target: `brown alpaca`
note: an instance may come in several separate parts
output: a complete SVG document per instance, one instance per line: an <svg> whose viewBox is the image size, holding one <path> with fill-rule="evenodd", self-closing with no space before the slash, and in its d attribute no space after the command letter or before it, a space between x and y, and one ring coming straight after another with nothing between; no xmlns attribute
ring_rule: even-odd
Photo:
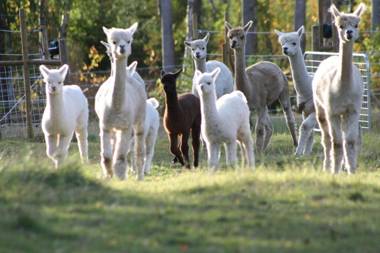
<svg viewBox="0 0 380 253"><path fill-rule="evenodd" d="M181 72L181 69L175 73L169 73L161 72L161 81L164 87L165 95L165 108L163 122L165 130L168 135L170 143L170 151L175 156L173 160L174 163L178 161L183 165L190 169L188 139L191 132L192 137L193 159L194 168L198 166L200 141L201 114L199 98L189 93L178 96L176 89L176 80ZM178 142L179 137L182 139Z"/></svg>
<svg viewBox="0 0 380 253"><path fill-rule="evenodd" d="M245 41L246 33L254 22L250 21L243 27L233 28L227 21L225 25L228 30L228 37L230 41L230 46L233 50L235 55L235 80L236 88L244 93L247 99L251 111L255 110L257 114L257 120L255 129L256 133L256 147L258 152L264 151L269 144L273 130L273 126L268 113L268 106L278 100L282 106L285 116L293 141L294 146L297 146L296 128L294 116L291 110L290 102L288 92L288 82L286 77L278 66L270 62L262 61L246 68L245 55L244 56L245 46Z"/></svg>

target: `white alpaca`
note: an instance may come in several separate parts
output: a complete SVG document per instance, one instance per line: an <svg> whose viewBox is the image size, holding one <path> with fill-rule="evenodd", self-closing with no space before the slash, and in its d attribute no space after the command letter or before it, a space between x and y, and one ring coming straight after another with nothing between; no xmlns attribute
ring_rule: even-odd
<svg viewBox="0 0 380 253"><path fill-rule="evenodd" d="M126 29L113 28L109 29L102 27L107 37L108 42L111 46L112 62L112 74L102 85L97 92L95 100L95 110L99 118L99 123L101 142L101 163L104 175L110 177L115 174L120 179L126 179L126 175L127 163L126 156L129 146L131 140L132 130L136 137L135 146L135 159L138 172L136 177L141 181L144 177L143 162L145 149L144 140L143 142L146 99L146 93L144 87L133 76L136 69L137 62L133 62L127 69L127 58L130 54L133 35L137 27L137 23Z"/></svg>
<svg viewBox="0 0 380 253"><path fill-rule="evenodd" d="M159 128L160 122L159 114L157 110L159 103L157 99L153 98L146 99L146 111L144 125L144 139L146 150L144 158L144 170L145 174L149 174L151 170L151 164L154 154L154 150L158 132ZM134 143L134 139L132 139L132 143ZM132 162L134 167L135 167L134 162ZM132 169L135 170L135 168Z"/></svg>
<svg viewBox="0 0 380 253"><path fill-rule="evenodd" d="M86 98L80 88L76 85L62 86L68 71L68 65L64 64L60 69L49 69L42 64L39 68L41 73L46 84L46 94L47 100L46 107L43 114L42 121L42 129L45 137L46 147L46 152L48 157L53 160L56 168L60 166L67 155L71 140L75 131L82 162L88 162L88 156L87 130L88 122L88 103Z"/></svg>
<svg viewBox="0 0 380 253"><path fill-rule="evenodd" d="M362 101L363 83L359 70L352 62L353 43L358 37L358 25L365 8L365 4L360 4L353 14L340 13L334 4L331 6L330 10L335 19L335 24L338 31L340 44L339 49L339 56L330 57L322 62L316 72L313 81L313 94L316 113L322 136L322 143L324 150L324 162L323 166L324 170L330 169L332 173L338 173L343 163L348 173L354 173L357 166L357 157L360 146L359 127L359 120Z"/></svg>
<svg viewBox="0 0 380 253"><path fill-rule="evenodd" d="M301 39L304 32L304 25L298 29L298 32L292 32L286 33L275 30L276 33L279 37L279 42L282 46L283 52L289 58L292 74L294 86L297 94L297 107L299 112L302 113L303 120L299 130L299 139L295 154L298 155L306 155L311 153L313 145L313 130L317 123L313 101L312 86L312 82L313 78L308 74L301 48Z"/></svg>
<svg viewBox="0 0 380 253"><path fill-rule="evenodd" d="M218 168L220 144L226 143L226 161L227 165L235 166L237 158L236 152L237 150L237 141L239 141L244 151L248 167L254 167L254 161L253 142L250 129L249 118L250 113L246 98L242 92L237 91L224 95L217 100L215 89L215 82L220 71L220 67L209 73L202 73L196 69L196 79L198 94L200 95L202 120L201 127L202 138L205 140L208 154L208 165L213 169Z"/></svg>
<svg viewBox="0 0 380 253"><path fill-rule="evenodd" d="M192 57L194 61L195 69L203 73L206 72L210 72L214 70L219 67L222 70L218 77L215 84L216 94L217 98L218 98L233 91L234 87L234 83L232 74L228 67L223 63L218 61L212 60L206 62L207 52L207 44L209 40L210 35L209 33L202 39L191 41L185 41L185 45L191 49L192 53ZM196 87L196 80L195 74L193 78L192 93L198 97L199 97Z"/></svg>

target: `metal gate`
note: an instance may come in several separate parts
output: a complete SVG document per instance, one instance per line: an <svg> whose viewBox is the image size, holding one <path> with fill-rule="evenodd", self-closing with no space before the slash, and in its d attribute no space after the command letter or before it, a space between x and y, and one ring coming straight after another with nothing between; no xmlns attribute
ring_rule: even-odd
<svg viewBox="0 0 380 253"><path fill-rule="evenodd" d="M371 107L370 94L371 80L370 63L367 54L359 53L353 53L353 63L357 66L360 71L363 81L363 87L362 104L360 116L360 125L362 129L371 129ZM331 56L336 56L340 53L320 52L306 51L304 57L307 70L312 77L317 69L320 63L325 59Z"/></svg>

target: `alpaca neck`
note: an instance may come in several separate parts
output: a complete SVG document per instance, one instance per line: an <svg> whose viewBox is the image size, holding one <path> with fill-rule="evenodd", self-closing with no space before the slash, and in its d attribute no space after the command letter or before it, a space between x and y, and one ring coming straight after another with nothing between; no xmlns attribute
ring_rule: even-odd
<svg viewBox="0 0 380 253"><path fill-rule="evenodd" d="M176 90L175 92L168 94L169 93L165 93L165 105L167 109L167 113L170 114L177 113L179 109L178 96Z"/></svg>
<svg viewBox="0 0 380 253"><path fill-rule="evenodd" d="M115 59L112 64L112 68L111 71L114 82L114 84L112 94L112 107L116 110L121 110L123 106L125 98L126 84L126 75L127 59L125 58L123 59Z"/></svg>
<svg viewBox="0 0 380 253"><path fill-rule="evenodd" d="M301 48L298 48L298 53L293 56L289 56L289 58L294 86L296 91L298 95L308 98L312 96L312 88L310 80L310 77L307 71Z"/></svg>
<svg viewBox="0 0 380 253"><path fill-rule="evenodd" d="M64 110L63 99L63 95L61 91L61 93L53 95L47 92L47 103L46 105L48 110L46 110L50 113L49 118L55 121L64 119L63 114Z"/></svg>
<svg viewBox="0 0 380 253"><path fill-rule="evenodd" d="M237 90L239 90L243 92L246 97L248 101L251 101L250 106L251 107L257 108L258 98L256 97L257 95L256 88L254 84L249 84L248 79L246 72L246 62L244 53L245 51L245 47L238 49L234 49L234 53L235 57L234 61L235 77L234 79Z"/></svg>
<svg viewBox="0 0 380 253"><path fill-rule="evenodd" d="M206 94L202 94L200 97L200 101L201 111L202 115L204 115L205 124L211 124L218 121L218 114L216 104L216 97L215 88L214 91L210 93Z"/></svg>
<svg viewBox="0 0 380 253"><path fill-rule="evenodd" d="M339 68L338 70L339 80L341 80L341 84L349 83L352 79L352 59L353 43L354 42L350 41L345 43L341 42L340 41L339 54Z"/></svg>
<svg viewBox="0 0 380 253"><path fill-rule="evenodd" d="M199 58L194 58L195 69L198 70L203 73L206 71L206 58L198 59Z"/></svg>

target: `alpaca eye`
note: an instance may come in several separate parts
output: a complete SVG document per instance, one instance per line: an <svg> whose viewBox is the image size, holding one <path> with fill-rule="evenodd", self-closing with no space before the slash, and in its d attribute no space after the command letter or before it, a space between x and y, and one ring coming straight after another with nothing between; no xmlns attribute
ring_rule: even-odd
<svg viewBox="0 0 380 253"><path fill-rule="evenodd" d="M130 42L130 40L126 42L129 44Z"/></svg>
<svg viewBox="0 0 380 253"><path fill-rule="evenodd" d="M202 50L205 50L204 46L203 48L202 46Z"/></svg>
<svg viewBox="0 0 380 253"><path fill-rule="evenodd" d="M244 36L241 36L240 39L243 40L244 38Z"/></svg>
<svg viewBox="0 0 380 253"><path fill-rule="evenodd" d="M339 28L342 29L345 27L342 25L340 25Z"/></svg>
<svg viewBox="0 0 380 253"><path fill-rule="evenodd" d="M357 24L353 27L358 28L358 24Z"/></svg>
<svg viewBox="0 0 380 253"><path fill-rule="evenodd" d="M195 48L192 48L192 51L195 51Z"/></svg>
<svg viewBox="0 0 380 253"><path fill-rule="evenodd" d="M233 36L228 37L232 40L233 38Z"/></svg>
<svg viewBox="0 0 380 253"><path fill-rule="evenodd" d="M294 42L291 44L294 46L296 46L296 43Z"/></svg>
<svg viewBox="0 0 380 253"><path fill-rule="evenodd" d="M114 42L112 43L116 45L116 41L112 41Z"/></svg>
<svg viewBox="0 0 380 253"><path fill-rule="evenodd" d="M207 82L207 85L211 85L211 82Z"/></svg>

